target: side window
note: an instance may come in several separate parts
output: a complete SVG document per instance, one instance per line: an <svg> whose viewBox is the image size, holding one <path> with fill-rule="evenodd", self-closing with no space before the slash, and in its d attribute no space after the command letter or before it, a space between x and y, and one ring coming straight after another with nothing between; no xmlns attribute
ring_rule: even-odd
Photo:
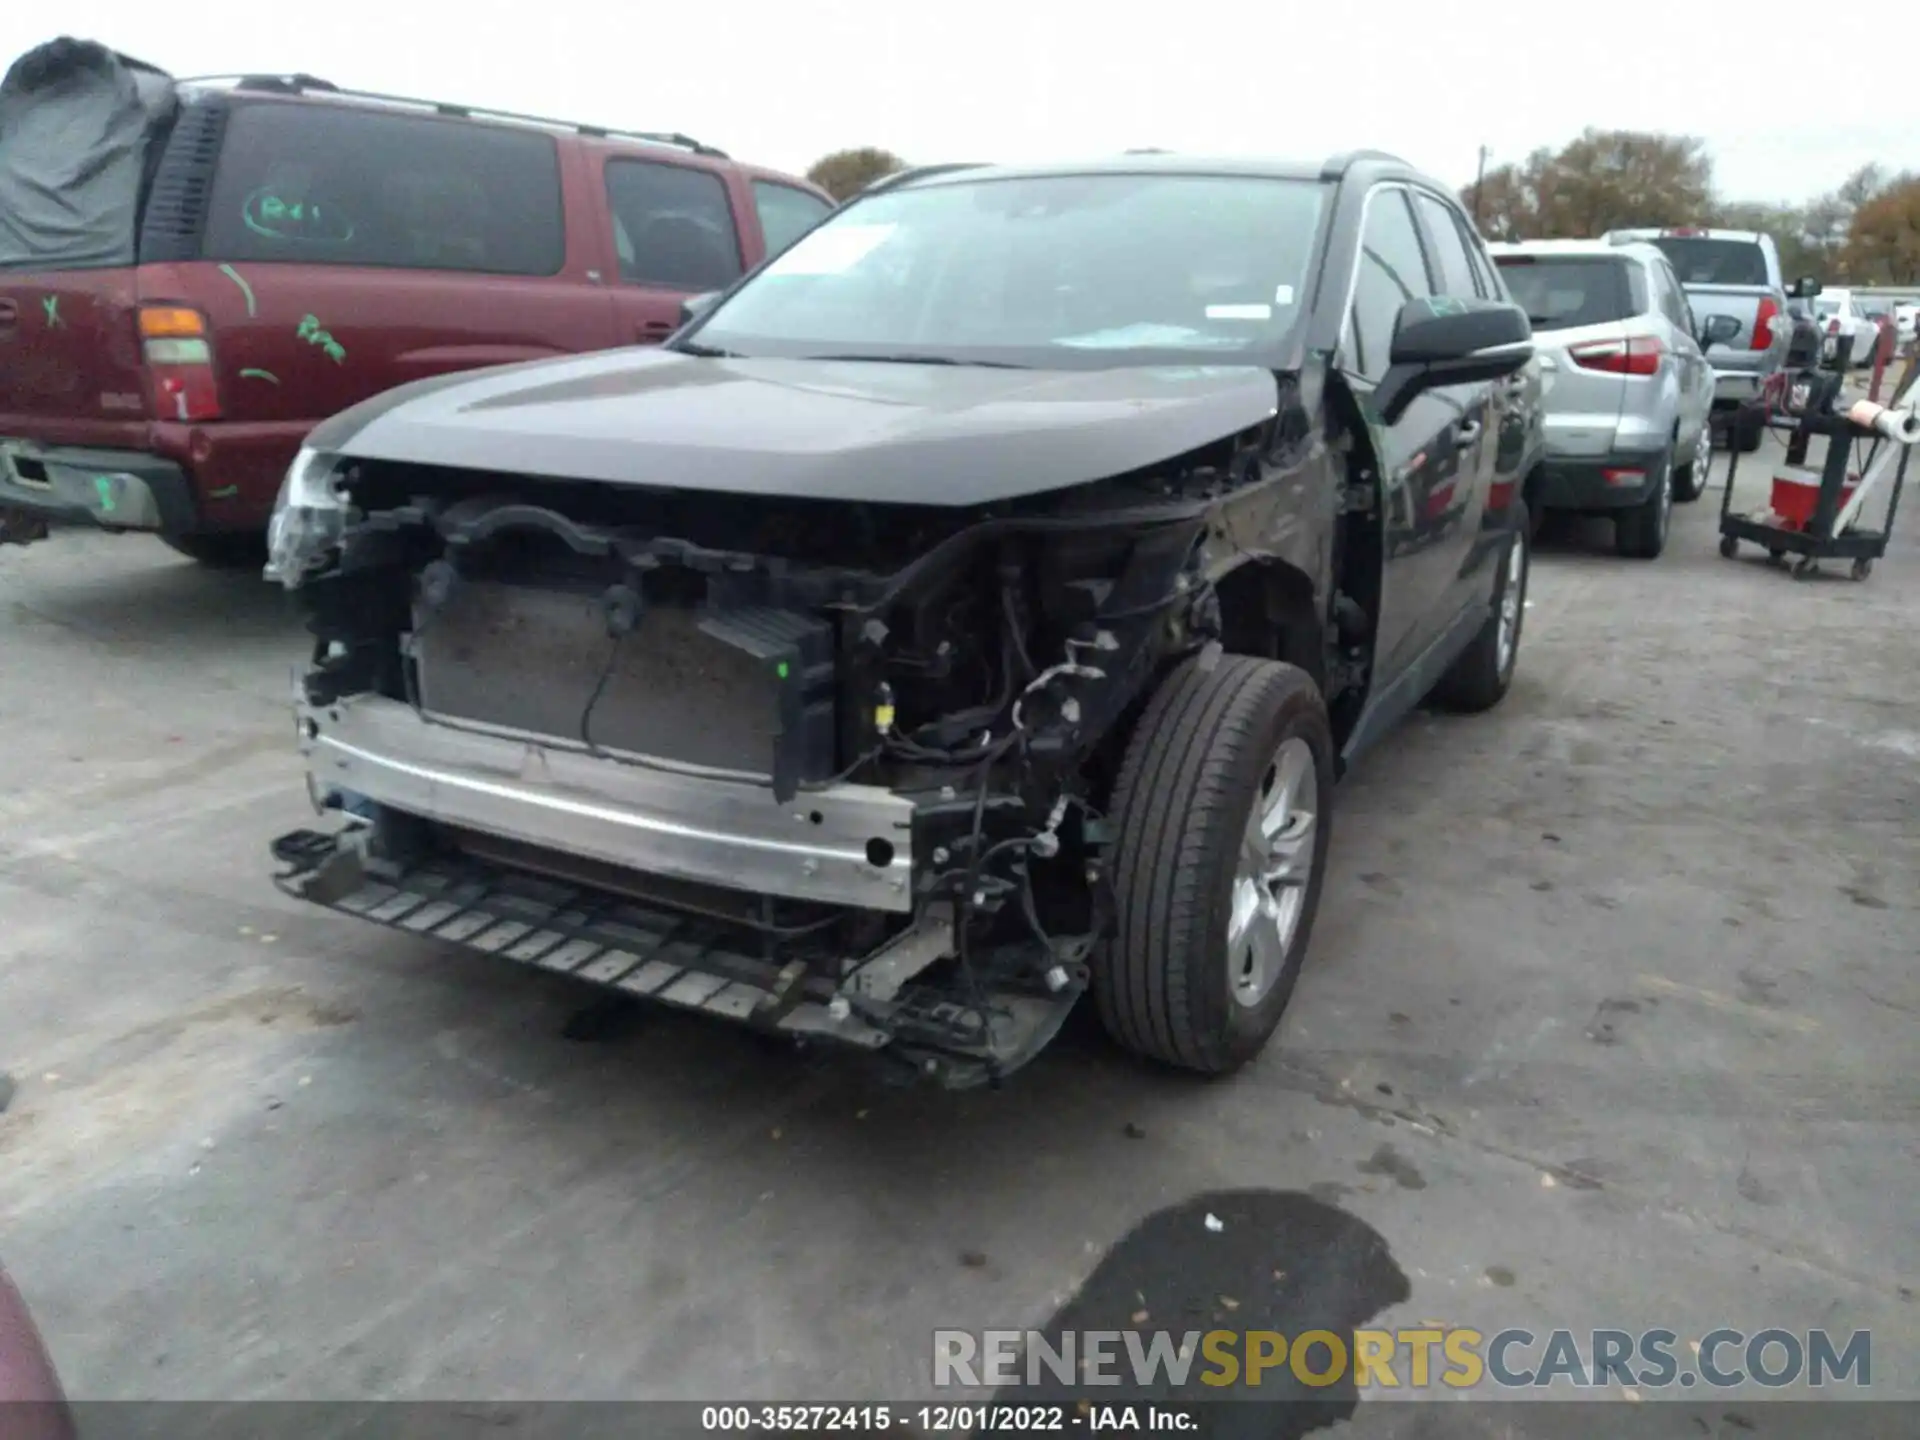
<svg viewBox="0 0 1920 1440"><path fill-rule="evenodd" d="M1475 298L1479 294L1467 248L1450 207L1428 195L1419 194L1416 201L1424 218L1439 274L1440 293L1462 299Z"/></svg>
<svg viewBox="0 0 1920 1440"><path fill-rule="evenodd" d="M1482 297L1497 300L1505 300L1507 296L1505 288L1495 275L1495 268L1487 256L1481 242L1465 221L1456 215L1455 222L1460 231L1469 261L1473 268L1479 293Z"/></svg>
<svg viewBox="0 0 1920 1440"><path fill-rule="evenodd" d="M1651 264L1646 269L1653 289L1655 303L1660 313L1675 326L1684 329L1686 325L1680 289L1669 268L1664 264Z"/></svg>
<svg viewBox="0 0 1920 1440"><path fill-rule="evenodd" d="M783 251L830 213L831 205L812 194L787 185L757 179L752 182L752 191L765 240L766 254L770 257Z"/></svg>
<svg viewBox="0 0 1920 1440"><path fill-rule="evenodd" d="M1657 308L1662 308L1655 283L1650 277L1648 270L1639 265L1624 260L1619 263L1619 271L1626 279L1629 298L1628 313L1634 315L1646 314Z"/></svg>
<svg viewBox="0 0 1920 1440"><path fill-rule="evenodd" d="M454 119L322 105L261 101L237 106L229 118L213 180L199 254L205 260L429 269L549 277L563 268L565 244L559 163L553 137L536 131Z"/></svg>
<svg viewBox="0 0 1920 1440"><path fill-rule="evenodd" d="M1373 193L1368 203L1349 321L1350 368L1367 379L1378 381L1387 371L1392 336L1401 308L1410 300L1434 294L1415 221L1404 190L1385 187Z"/></svg>
<svg viewBox="0 0 1920 1440"><path fill-rule="evenodd" d="M1634 314L1657 313L1672 321L1672 308L1668 295L1665 279L1657 265L1648 264L1644 266L1629 264L1628 271L1635 299ZM1646 296L1642 300L1642 289Z"/></svg>
<svg viewBox="0 0 1920 1440"><path fill-rule="evenodd" d="M1664 264L1660 267L1663 281L1669 297L1669 313L1675 325L1689 334L1695 332L1690 306L1684 290L1669 267Z"/></svg>
<svg viewBox="0 0 1920 1440"><path fill-rule="evenodd" d="M1675 324L1693 336L1699 335L1699 326L1693 325L1693 301L1686 299L1686 286L1680 283L1680 276L1674 274L1671 269L1667 269L1667 283L1674 288L1674 309L1680 318Z"/></svg>
<svg viewBox="0 0 1920 1440"><path fill-rule="evenodd" d="M742 273L742 260L725 183L717 176L703 169L650 161L611 159L606 162L605 180L622 281L697 293L723 288Z"/></svg>

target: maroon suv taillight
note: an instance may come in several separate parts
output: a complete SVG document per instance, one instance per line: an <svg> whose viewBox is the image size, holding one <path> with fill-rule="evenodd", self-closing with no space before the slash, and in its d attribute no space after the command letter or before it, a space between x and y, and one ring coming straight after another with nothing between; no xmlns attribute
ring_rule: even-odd
<svg viewBox="0 0 1920 1440"><path fill-rule="evenodd" d="M1657 337L1634 337L1623 341L1588 342L1570 347L1568 352L1575 364L1585 369L1625 375L1651 376L1657 373L1664 349Z"/></svg>
<svg viewBox="0 0 1920 1440"><path fill-rule="evenodd" d="M221 410L206 319L195 309L171 305L143 305L139 312L139 328L155 416L162 419L185 421L218 420Z"/></svg>
<svg viewBox="0 0 1920 1440"><path fill-rule="evenodd" d="M1771 348L1773 341L1773 323L1781 314L1779 304L1770 297L1763 297L1760 302L1754 323L1749 350L1763 351Z"/></svg>

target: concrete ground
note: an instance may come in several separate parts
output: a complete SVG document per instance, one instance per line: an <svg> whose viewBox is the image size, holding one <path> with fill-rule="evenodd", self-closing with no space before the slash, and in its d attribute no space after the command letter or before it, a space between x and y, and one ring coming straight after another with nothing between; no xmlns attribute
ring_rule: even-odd
<svg viewBox="0 0 1920 1440"><path fill-rule="evenodd" d="M665 1012L596 1042L562 1034L587 997L556 977L481 960L295 905L268 884L267 839L309 821L286 701L304 647L280 595L250 577L203 572L150 540L79 534L0 554L0 1062L19 1087L0 1123L0 1247L78 1397L917 1397L931 1394L931 1331L1030 1326L1094 1302L1089 1276L1118 1272L1154 1323L1442 1322L1475 1326L1872 1329L1875 1394L1918 1397L1920 972L1920 509L1870 581L1798 581L1758 560L1718 558L1711 489L1655 564L1616 559L1604 525L1542 539L1515 689L1488 717L1412 719L1340 789L1332 866L1308 967L1276 1046L1241 1076L1214 1085L1143 1071L1088 1034L1072 1035L998 1094L879 1090L837 1065ZM1153 1225L1190 1228L1216 1210L1263 1291L1240 1300ZM1364 1265L1323 1274L1341 1234L1363 1236ZM1324 1288L1289 1301L1290 1275Z"/></svg>

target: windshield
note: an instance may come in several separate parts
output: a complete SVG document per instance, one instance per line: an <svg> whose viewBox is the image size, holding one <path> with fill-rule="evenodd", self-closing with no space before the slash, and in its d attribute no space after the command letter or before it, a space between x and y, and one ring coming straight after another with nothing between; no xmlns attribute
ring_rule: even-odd
<svg viewBox="0 0 1920 1440"><path fill-rule="evenodd" d="M1757 242L1664 236L1652 242L1665 254L1683 285L1724 285L1765 286L1770 283L1764 251Z"/></svg>
<svg viewBox="0 0 1920 1440"><path fill-rule="evenodd" d="M1567 257L1547 259L1530 256L1499 256L1497 261L1513 301L1526 310L1534 330L1546 330L1579 327L1621 320L1633 313L1625 261L1610 257Z"/></svg>
<svg viewBox="0 0 1920 1440"><path fill-rule="evenodd" d="M1114 174L959 180L887 192L854 204L825 221L718 307L687 345L738 354L911 360L1069 367L1255 356L1274 350L1299 316L1325 195L1321 183L1256 177Z"/></svg>

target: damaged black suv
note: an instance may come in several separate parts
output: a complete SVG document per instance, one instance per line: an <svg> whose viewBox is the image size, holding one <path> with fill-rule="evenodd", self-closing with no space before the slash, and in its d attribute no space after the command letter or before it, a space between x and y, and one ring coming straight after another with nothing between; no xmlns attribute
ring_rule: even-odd
<svg viewBox="0 0 1920 1440"><path fill-rule="evenodd" d="M1122 1046L1179 1068L1224 1073L1252 1056L1275 1029L1299 971L1321 889L1336 776L1421 700L1480 711L1507 691L1520 637L1529 548L1509 437L1524 432L1530 329L1447 190L1389 156L1365 152L1310 166L1144 154L1067 168L936 167L884 181L722 295L697 301L670 343L426 380L379 396L321 425L287 476L272 528L269 574L301 596L316 643L297 708L313 800L342 824L277 840L283 888L340 911L792 1037L845 1043L954 1086L999 1078L1044 1047L1084 990Z"/></svg>

